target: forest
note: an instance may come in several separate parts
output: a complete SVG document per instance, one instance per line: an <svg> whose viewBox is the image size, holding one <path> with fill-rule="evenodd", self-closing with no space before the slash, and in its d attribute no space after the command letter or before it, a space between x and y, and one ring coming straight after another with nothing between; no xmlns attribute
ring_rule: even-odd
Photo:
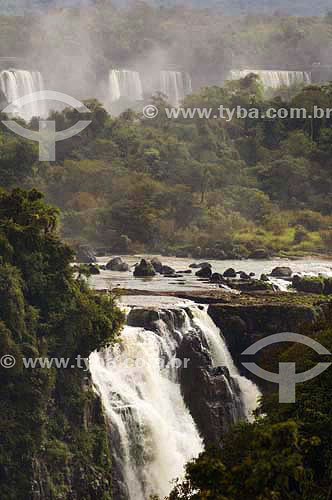
<svg viewBox="0 0 332 500"><path fill-rule="evenodd" d="M66 130L81 120L91 120L91 125L72 139L56 143L56 162L39 161L38 144L14 134L2 122L9 117L0 112L0 357L13 356L17 363L10 371L0 363L0 433L0 497L9 500L118 500L112 492L122 481L114 481L114 459L119 447L120 434L109 430L113 424L90 376L78 369L23 368L22 358L87 358L91 354L119 343L126 319L112 291L94 292L87 284L87 268L72 266L78 246L88 245L98 256L151 253L203 260L293 258L332 256L332 117L312 118L313 107L332 109L332 83L328 79L305 86L282 87L276 92L267 92L255 73L238 80L226 79L230 68L257 67L308 70L317 65L328 66L332 44L332 16L323 0L316 6L304 0L288 2L215 2L213 12L202 2L136 2L130 9L104 0L91 1L85 9L69 8L55 10L51 1L28 2L29 13L21 17L10 1L0 0L0 58L18 61L45 74L45 83L80 98L90 113L71 108L51 110L49 119L55 121L56 130ZM168 500L332 500L331 369L297 389L296 404L279 404L276 391L265 389L252 421L240 421L221 437L221 447L208 446L196 459L187 462L185 475L173 484ZM194 92L183 100L182 109L211 108L211 118L167 118L168 98L161 93L146 95L140 104L121 101L122 112L111 113L93 91L112 67L148 68L158 59L166 67L191 72ZM257 310L291 303L299 316L309 302L313 318L312 325L300 325L301 332L332 350L331 330L332 318L330 293L312 295L273 291L272 287L260 295L242 294L241 299ZM155 458L151 441L144 449L140 440L150 435L149 419L138 429L128 402L109 385L110 400L121 406L134 430L129 444L145 483L144 466ZM296 362L297 373L315 367L318 357L303 346L293 345L264 358L265 368L275 372L279 362ZM203 370L212 393L216 386L214 377L235 382L224 366L208 366L208 342L190 336L193 349L202 348ZM258 109L260 117L233 118L228 121L217 116L220 108ZM144 327L130 324L149 341L146 324L151 317L175 317L160 306L157 312L140 308ZM267 118L266 109L306 109L308 118ZM229 306L237 295L226 297L215 287L212 301L225 300ZM151 119L142 114L143 107L153 103L159 114ZM24 128L39 131L39 117L27 122L17 119ZM204 304L192 304L202 313L209 316ZM178 324L173 340L183 335ZM1 109L8 103L0 91ZM134 352L142 343L132 341ZM235 326L244 323L235 317Z"/></svg>
<svg viewBox="0 0 332 500"><path fill-rule="evenodd" d="M56 162L38 162L38 145L16 136L2 125L1 134L2 152L0 160L2 187L8 190L18 185L28 188L36 187L45 194L47 201L61 210L61 236L71 244L83 243L117 252L130 253L152 251L170 255L215 258L265 258L275 256L325 254L330 252L332 243L331 152L332 120L327 118L300 119L235 118L230 121L221 119L181 118L169 119L163 110L167 104L162 95L155 95L153 101L160 111L155 119L144 118L143 114L129 109L116 117L110 116L96 100L84 101L91 111L92 125L72 140L57 142ZM264 97L261 84L254 74L241 80L227 82L224 87L208 87L185 99L184 108L207 107L217 110L221 104L232 109L239 105L246 109L289 108L305 108L309 112L315 104L323 108L332 108L332 88L330 84L308 86L301 90L284 90L285 95L269 99ZM81 115L75 110L67 109L50 115L56 122L58 131L75 124ZM38 130L38 123L33 119L30 126Z"/></svg>

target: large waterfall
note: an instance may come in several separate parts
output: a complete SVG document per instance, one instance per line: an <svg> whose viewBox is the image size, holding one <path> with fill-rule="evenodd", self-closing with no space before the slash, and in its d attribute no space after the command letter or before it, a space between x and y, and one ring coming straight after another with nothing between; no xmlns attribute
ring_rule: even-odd
<svg viewBox="0 0 332 500"><path fill-rule="evenodd" d="M143 100L143 92L142 85L139 73L137 71L125 70L124 69L118 70L114 69L110 71L109 80L110 98L110 102L114 102L118 100L122 97L124 97L131 101Z"/></svg>
<svg viewBox="0 0 332 500"><path fill-rule="evenodd" d="M132 308L127 317L127 325L124 329L120 343L99 353L93 353L90 358L90 368L95 386L101 395L109 423L115 475L113 488L116 500L148 500L151 495L159 495L161 499L170 492L172 480L183 475L185 463L203 451L203 436L199 434L200 423L195 421L185 401L186 389L181 376L194 360L189 356L183 359L180 354L184 343L198 343L200 354L205 363L210 363L211 367L204 366L204 381L211 377L222 385L225 397L217 403L226 414L229 424L250 414L257 404L258 390L255 385L239 375L219 331L207 313L207 309L197 305L183 306L168 308ZM212 389L204 387L198 397L194 397L193 405L200 404ZM199 378L194 377L193 383L199 388ZM209 416L205 414L204 418L209 423ZM213 405L213 415L217 408Z"/></svg>
<svg viewBox="0 0 332 500"><path fill-rule="evenodd" d="M192 93L192 88L191 79L189 74L184 72L168 71L161 71L160 76L160 91L166 95L171 104L178 106L185 97L186 96Z"/></svg>
<svg viewBox="0 0 332 500"><path fill-rule="evenodd" d="M44 90L43 78L39 72L33 72L24 70L12 69L11 69L0 72L0 87L9 104L10 103L26 95L36 92ZM32 103L24 105L23 107L17 108L17 115L29 122L32 117L47 117L47 107L45 101L37 101Z"/></svg>
<svg viewBox="0 0 332 500"><path fill-rule="evenodd" d="M246 69L242 70L230 70L230 79L237 80L245 77L252 73L258 75L262 82L264 87L267 88L278 89L282 87L291 87L297 85L306 85L311 83L311 75L309 72L297 71L273 71L265 70Z"/></svg>

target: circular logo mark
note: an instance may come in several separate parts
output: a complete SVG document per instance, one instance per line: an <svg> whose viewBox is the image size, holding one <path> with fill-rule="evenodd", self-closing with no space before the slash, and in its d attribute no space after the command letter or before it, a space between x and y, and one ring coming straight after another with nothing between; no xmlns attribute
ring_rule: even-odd
<svg viewBox="0 0 332 500"><path fill-rule="evenodd" d="M145 118L153 119L154 118L158 116L159 111L157 107L151 104L146 106L145 106L143 110L143 114Z"/></svg>
<svg viewBox="0 0 332 500"><path fill-rule="evenodd" d="M4 368L9 369L14 367L16 363L14 356L10 355L5 355L0 358L0 366Z"/></svg>

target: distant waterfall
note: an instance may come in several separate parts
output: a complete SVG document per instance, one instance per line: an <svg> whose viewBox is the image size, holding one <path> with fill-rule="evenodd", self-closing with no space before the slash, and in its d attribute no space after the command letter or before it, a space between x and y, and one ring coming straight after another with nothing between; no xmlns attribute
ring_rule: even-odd
<svg viewBox="0 0 332 500"><path fill-rule="evenodd" d="M122 342L99 353L93 353L90 357L90 368L93 380L101 396L110 424L110 436L112 448L115 474L114 494L117 500L148 500L151 495L157 495L161 498L170 493L172 480L183 475L185 463L197 456L203 449L203 443L189 410L185 404L182 389L180 385L178 368L173 361L178 349L185 337L199 343L204 360L209 349L214 365L224 365L229 376L222 375L223 383L227 394L228 402L220 402L226 409L230 403L233 409L229 418L233 422L244 416L243 411L239 409L243 406L247 415L256 407L259 393L255 385L239 375L232 361L224 341L206 310L193 305L189 307L181 307L170 309L132 309L128 316L128 323L146 326L126 326L122 334Z"/></svg>
<svg viewBox="0 0 332 500"><path fill-rule="evenodd" d="M0 72L0 87L8 102L11 103L19 98L32 93L44 90L44 84L43 79L40 73L14 69L11 69ZM33 103L27 104L21 108L17 108L17 115L28 121L33 117L47 117L47 109L45 101L38 101Z"/></svg>
<svg viewBox="0 0 332 500"><path fill-rule="evenodd" d="M278 89L282 87L291 87L297 85L306 85L311 83L311 75L309 72L297 71L273 71L265 70L246 69L242 70L230 70L230 79L235 80L243 78L252 73L258 75L261 80L263 84L264 88Z"/></svg>
<svg viewBox="0 0 332 500"><path fill-rule="evenodd" d="M109 80L110 102L114 102L118 100L122 97L124 97L131 101L143 100L143 90L141 81L139 73L137 71L125 70L116 70L114 69L110 71Z"/></svg>
<svg viewBox="0 0 332 500"><path fill-rule="evenodd" d="M168 71L161 71L160 76L160 91L166 95L171 104L178 106L185 97L186 95L190 95L192 92L192 86L191 79L189 74L184 72Z"/></svg>

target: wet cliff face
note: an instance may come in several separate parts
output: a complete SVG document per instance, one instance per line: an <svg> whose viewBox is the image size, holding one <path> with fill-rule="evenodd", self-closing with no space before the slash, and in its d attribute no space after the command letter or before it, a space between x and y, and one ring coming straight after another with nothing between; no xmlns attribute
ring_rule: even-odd
<svg viewBox="0 0 332 500"><path fill-rule="evenodd" d="M174 356L181 361L177 376L185 403L189 410L206 445L218 443L232 424L240 419L245 418L245 412L241 395L241 391L237 380L232 377L227 366L216 366L211 355L211 349L205 336L210 325L206 325L206 332L203 325L198 326L195 322L195 315L200 311L204 319L205 309L199 306L185 308L163 309L158 310L137 308L132 309L126 321L129 325L139 327L154 331L161 335L167 330L172 333L174 344ZM223 341L220 335L220 343Z"/></svg>
<svg viewBox="0 0 332 500"><path fill-rule="evenodd" d="M307 304L303 297L298 296L298 303L295 296L290 295L289 300L284 303L275 303L271 300L263 301L256 300L255 303L241 304L211 304L208 308L208 313L216 324L221 329L233 359L240 373L252 380L264 390L274 390L276 386L257 377L243 367L241 362L249 361L241 356L242 352L257 341L267 336L284 332L303 333L308 326L312 325L318 320L324 317L324 305L319 300L315 303L308 299ZM279 347L268 347L266 352L262 351L256 355L250 357L250 362L254 361L260 365Z"/></svg>
<svg viewBox="0 0 332 500"><path fill-rule="evenodd" d="M213 362L206 343L195 333L184 336L177 351L177 357L184 361L190 359L187 368L181 367L179 374L179 379L184 399L204 440L206 445L218 444L232 424L238 420L245 417L243 404L239 385L230 375L228 368L224 366L213 367Z"/></svg>

